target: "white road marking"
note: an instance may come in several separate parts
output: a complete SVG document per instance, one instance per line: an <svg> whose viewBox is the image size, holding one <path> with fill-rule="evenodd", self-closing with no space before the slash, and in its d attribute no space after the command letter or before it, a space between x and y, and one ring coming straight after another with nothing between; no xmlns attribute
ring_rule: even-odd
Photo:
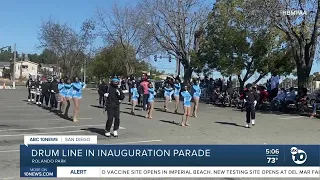
<svg viewBox="0 0 320 180"><path fill-rule="evenodd" d="M19 136L32 135L36 135L53 134L59 134L68 133L79 132L83 132L86 130L76 130L74 131L69 131L59 132L61 131L57 132L53 132L37 133L31 133L21 134L5 135L0 135L0 139L2 137L14 137ZM99 125L83 125L79 126L70 126L60 127L44 128L31 128L34 129L44 129L63 128L78 127L95 126L99 126ZM119 129L126 129L123 127L119 127ZM30 129L23 129L24 130L32 130ZM100 124L101 127L101 125L106 125L104 124ZM19 129L19 130L23 130L21 129Z"/></svg>
<svg viewBox="0 0 320 180"><path fill-rule="evenodd" d="M117 143L105 144L108 145L119 145L132 144L145 143L158 142L162 142L162 140L148 140L144 141L135 141L131 142ZM20 150L7 150L5 151L0 151L0 153L5 153L16 152L20 152ZM103 144L99 144L97 145L101 145Z"/></svg>
<svg viewBox="0 0 320 180"><path fill-rule="evenodd" d="M36 111L43 111L43 109L36 108L32 107L34 108L17 108L19 109L14 108L2 109L4 108L0 109L0 111L4 113L9 112L13 112L14 110L14 112L18 111L16 112L25 111L31 111L29 110Z"/></svg>
<svg viewBox="0 0 320 180"><path fill-rule="evenodd" d="M7 131L17 131L30 130L34 130L49 129L57 129L70 128L85 127L101 126L105 126L105 124L97 124L93 125L87 125L71 126L55 127L41 128L37 128L21 129L1 129L0 132ZM126 129L123 127L119 127L119 129Z"/></svg>
<svg viewBox="0 0 320 180"><path fill-rule="evenodd" d="M297 117L291 117L279 118L280 119L293 119L304 118L304 116L299 116Z"/></svg>
<svg viewBox="0 0 320 180"><path fill-rule="evenodd" d="M110 145L116 145L127 144L131 144L144 143L159 142L163 141L161 140L147 140L145 141L136 141L132 142L118 143L113 143Z"/></svg>
<svg viewBox="0 0 320 180"><path fill-rule="evenodd" d="M58 120L62 120L62 118L59 118L55 119L19 119L5 120L0 119L0 123L2 121L45 121ZM93 118L78 118L78 120L90 120ZM2 115L1 113L0 116Z"/></svg>
<svg viewBox="0 0 320 180"><path fill-rule="evenodd" d="M71 133L78 132L82 132L85 130L76 130L74 131L70 131L58 132L54 132L38 133L32 133L22 134L6 135L0 135L0 139L2 137L13 137L18 136L33 135L39 135L52 134L56 134Z"/></svg>
<svg viewBox="0 0 320 180"><path fill-rule="evenodd" d="M15 108L35 108L43 110L41 107L33 106L28 105L24 106L6 106L4 107Z"/></svg>
<svg viewBox="0 0 320 180"><path fill-rule="evenodd" d="M12 116L16 115L27 116L36 115L34 116L41 115L54 115L50 113L51 114L47 113L49 114L34 114L36 113L29 114L23 113L19 114L15 113L12 113L8 114L10 113L3 114L5 113L1 113L1 116Z"/></svg>

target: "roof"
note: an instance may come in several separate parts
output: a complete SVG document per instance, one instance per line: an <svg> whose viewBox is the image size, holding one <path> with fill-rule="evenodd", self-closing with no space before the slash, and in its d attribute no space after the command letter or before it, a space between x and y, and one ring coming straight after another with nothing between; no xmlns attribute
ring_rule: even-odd
<svg viewBox="0 0 320 180"><path fill-rule="evenodd" d="M52 64L48 64L40 63L41 67L54 67L58 65Z"/></svg>
<svg viewBox="0 0 320 180"><path fill-rule="evenodd" d="M0 62L0 67L10 66L11 62Z"/></svg>
<svg viewBox="0 0 320 180"><path fill-rule="evenodd" d="M24 61L18 61L15 63L20 63L27 62L33 64L38 65L40 64L30 61L26 60Z"/></svg>

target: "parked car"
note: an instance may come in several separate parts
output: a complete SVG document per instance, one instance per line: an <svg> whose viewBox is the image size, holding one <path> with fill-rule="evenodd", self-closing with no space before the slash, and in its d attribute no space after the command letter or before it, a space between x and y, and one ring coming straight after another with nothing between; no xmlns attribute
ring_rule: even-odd
<svg viewBox="0 0 320 180"><path fill-rule="evenodd" d="M320 94L320 89L315 90L314 92L307 95L308 99L308 102L311 106L315 101L316 97L319 92Z"/></svg>

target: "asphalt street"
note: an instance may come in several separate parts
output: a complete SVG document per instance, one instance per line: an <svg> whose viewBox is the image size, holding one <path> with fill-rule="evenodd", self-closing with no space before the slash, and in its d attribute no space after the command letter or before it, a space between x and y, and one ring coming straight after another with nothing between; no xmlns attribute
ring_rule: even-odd
<svg viewBox="0 0 320 180"><path fill-rule="evenodd" d="M157 102L155 111L152 119L144 119L145 112L137 109L135 116L129 114L130 110L130 106L126 104L126 99L121 106L121 126L118 138L108 138L103 136L106 117L102 109L97 107L97 93L94 91L85 91L81 101L79 122L75 123L69 120L64 119L53 113L33 105L28 104L27 100L27 90L0 90L0 180L19 179L19 145L23 143L23 135L98 135L98 143L101 144L319 144L320 130L320 119L311 119L306 117L291 115L264 113L257 113L256 126L250 129L244 128L245 122L245 113L231 108L222 108L200 103L198 118L192 118L190 121L190 127L184 127L178 126L181 120L181 115L162 111L163 107L163 102ZM169 105L169 110L173 111L174 104ZM71 117L72 108L69 111Z"/></svg>

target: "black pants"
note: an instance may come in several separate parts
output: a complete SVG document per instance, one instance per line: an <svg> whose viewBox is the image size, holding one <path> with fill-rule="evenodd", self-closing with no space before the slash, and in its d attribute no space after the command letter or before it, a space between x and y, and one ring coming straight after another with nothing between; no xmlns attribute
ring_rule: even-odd
<svg viewBox="0 0 320 180"><path fill-rule="evenodd" d="M51 93L50 96L51 94L50 103L50 107L53 108L57 108L58 106L57 97L56 93Z"/></svg>
<svg viewBox="0 0 320 180"><path fill-rule="evenodd" d="M250 121L255 119L255 109L254 104L248 104L244 105L246 106L246 122L248 123L252 122Z"/></svg>
<svg viewBox="0 0 320 180"><path fill-rule="evenodd" d="M42 96L37 94L36 97L36 102L40 102L40 96Z"/></svg>
<svg viewBox="0 0 320 180"><path fill-rule="evenodd" d="M104 107L105 103L104 98L104 94L99 94L99 105L103 105Z"/></svg>
<svg viewBox="0 0 320 180"><path fill-rule="evenodd" d="M277 96L278 92L278 88L274 88L273 90L272 88L270 95L270 99L269 100L271 101Z"/></svg>
<svg viewBox="0 0 320 180"><path fill-rule="evenodd" d="M44 100L47 107L49 103L50 94L46 92L47 93L42 93L40 99L40 100L41 103L42 105Z"/></svg>
<svg viewBox="0 0 320 180"><path fill-rule="evenodd" d="M128 101L130 104L132 96L131 92L131 88L129 88L129 96Z"/></svg>
<svg viewBox="0 0 320 180"><path fill-rule="evenodd" d="M114 125L113 130L115 131L119 129L120 123L120 106L110 106L112 107L107 107L107 114L108 118L106 124L105 130L108 132L110 132L111 127L113 123L114 120Z"/></svg>
<svg viewBox="0 0 320 180"><path fill-rule="evenodd" d="M149 95L147 94L143 94L143 100L142 98L143 103L142 101L143 105L143 109L146 110L148 102Z"/></svg>
<svg viewBox="0 0 320 180"><path fill-rule="evenodd" d="M28 90L28 99L32 99L30 98L34 99L35 97L33 96L35 95L31 93L31 89L29 87Z"/></svg>

